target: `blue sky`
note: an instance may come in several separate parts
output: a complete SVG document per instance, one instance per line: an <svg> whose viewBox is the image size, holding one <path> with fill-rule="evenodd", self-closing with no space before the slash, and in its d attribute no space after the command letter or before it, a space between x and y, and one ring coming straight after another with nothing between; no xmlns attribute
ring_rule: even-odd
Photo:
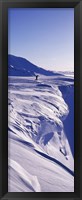
<svg viewBox="0 0 82 200"><path fill-rule="evenodd" d="M59 71L65 71L69 70L74 71L74 9L70 8L48 8L21 8L12 8L8 10L8 53L14 55L26 58L26 59L35 64L46 69L54 70Z"/></svg>

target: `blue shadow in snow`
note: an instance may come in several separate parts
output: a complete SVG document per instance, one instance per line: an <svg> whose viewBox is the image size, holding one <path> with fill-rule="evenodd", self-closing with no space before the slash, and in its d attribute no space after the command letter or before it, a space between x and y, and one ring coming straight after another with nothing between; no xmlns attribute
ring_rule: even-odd
<svg viewBox="0 0 82 200"><path fill-rule="evenodd" d="M74 86L60 86L59 88L62 93L63 97L69 108L69 113L66 119L65 120L64 122L63 120L65 132L69 142L70 146L73 156L74 158Z"/></svg>
<svg viewBox="0 0 82 200"><path fill-rule="evenodd" d="M38 151L39 150L35 150L37 153L46 158L49 160L50 160L56 163L61 167L64 169L73 176L74 176L74 172L72 171L64 165L59 161L54 158L50 157L50 156Z"/></svg>

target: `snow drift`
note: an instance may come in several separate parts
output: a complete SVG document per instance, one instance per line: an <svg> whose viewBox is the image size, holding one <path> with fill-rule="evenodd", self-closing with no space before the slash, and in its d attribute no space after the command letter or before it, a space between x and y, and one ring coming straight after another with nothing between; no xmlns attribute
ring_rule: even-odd
<svg viewBox="0 0 82 200"><path fill-rule="evenodd" d="M11 192L74 192L74 175L73 140L74 134L73 125L73 109L70 108L71 102L73 103L74 78L70 74L66 75L62 73L62 77L58 74L55 76L48 76L40 75L39 81L35 81L35 77L9 77L8 86L8 106L9 120L8 124L9 146L9 172L8 191ZM67 119L70 114L71 122Z"/></svg>

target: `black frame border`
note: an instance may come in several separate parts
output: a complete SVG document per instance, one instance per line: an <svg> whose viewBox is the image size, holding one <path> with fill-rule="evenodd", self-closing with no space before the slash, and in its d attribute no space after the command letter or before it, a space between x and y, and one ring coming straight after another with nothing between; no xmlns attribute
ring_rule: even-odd
<svg viewBox="0 0 82 200"><path fill-rule="evenodd" d="M82 166L82 160L81 155L82 151L81 142L80 142L82 138L81 134L82 128L81 124L82 118L81 109L82 111L82 104L81 106L82 99L81 84L82 80L81 75L82 77L82 68L81 70L82 62L82 9L82 0L41 0L8 0L1 0L0 3L0 28L1 26L0 33L0 86L0 164L0 197L5 200L8 199L24 199L33 198L35 199L37 198L41 199L54 198L64 199L62 198L71 199L77 199L75 200L82 198L81 185L82 187L82 176L81 172ZM52 7L61 8L74 8L74 74L75 78L74 85L74 122L75 138L74 142L75 166L74 180L75 179L74 193L70 192L54 193L56 192L50 193L51 192L45 193L29 193L27 192L23 193L17 192L8 193L8 68L7 70L8 62L8 8L25 8L23 7L31 8L29 7L38 8L54 8Z"/></svg>

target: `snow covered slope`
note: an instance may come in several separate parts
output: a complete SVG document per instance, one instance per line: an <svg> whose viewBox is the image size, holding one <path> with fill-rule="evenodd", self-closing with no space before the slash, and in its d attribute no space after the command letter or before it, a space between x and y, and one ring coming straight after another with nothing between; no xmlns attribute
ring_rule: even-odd
<svg viewBox="0 0 82 200"><path fill-rule="evenodd" d="M51 71L48 71L44 69L33 64L24 58L19 57L11 55L8 55L8 75L11 76L33 76L37 74L41 74L43 75L50 76L55 75L55 73Z"/></svg>
<svg viewBox="0 0 82 200"><path fill-rule="evenodd" d="M8 125L9 145L9 181L8 188L9 192L74 192L74 169L73 146L73 137L74 133L73 126L73 109L70 113L70 103L73 102L74 78L70 74L61 76L61 74L56 76L43 76L42 74L37 82L34 77L9 77L8 90L8 105L9 121ZM70 114L71 122L67 119Z"/></svg>

